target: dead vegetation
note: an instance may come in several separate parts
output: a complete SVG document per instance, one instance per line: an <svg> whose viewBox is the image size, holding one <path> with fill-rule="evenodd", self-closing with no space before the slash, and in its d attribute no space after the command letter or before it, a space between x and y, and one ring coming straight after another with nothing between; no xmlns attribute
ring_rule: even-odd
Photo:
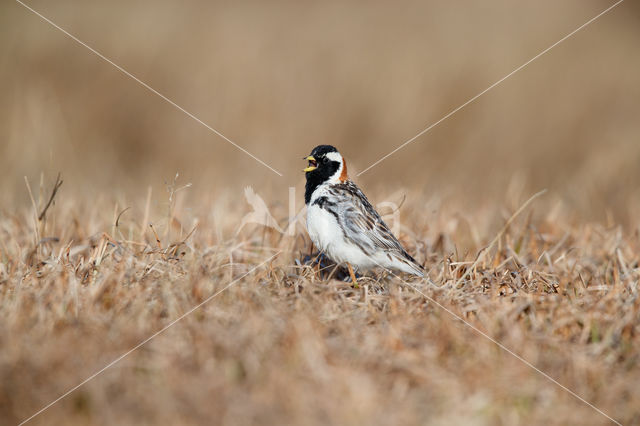
<svg viewBox="0 0 640 426"><path fill-rule="evenodd" d="M638 233L598 224L575 224L549 219L548 214L535 214L535 201L504 229L450 219L458 214L452 206L441 206L429 220L429 226L401 236L428 268L435 286L376 273L362 279L359 290L342 281L324 279L303 262L311 248L301 228L293 238L251 225L238 234L231 224L223 225L204 202L194 205L174 192L157 210L150 206L153 196L127 210L108 201L96 206L61 189L41 222L38 218L52 191L44 183L39 198L27 212L3 212L0 221L0 346L0 417L8 424L20 422L199 304L203 305L32 420L36 424L178 423L263 424L275 423L335 424L452 424L607 424L609 420L444 311L439 304L501 343L621 423L632 424L640 421L638 408L640 307L638 292L640 240ZM410 196L402 211L404 224L417 223L420 200ZM481 243L462 255L454 244L463 232L478 235ZM247 211L238 201L226 201L221 211ZM515 211L503 215L505 225ZM495 247L487 247L496 234Z"/></svg>

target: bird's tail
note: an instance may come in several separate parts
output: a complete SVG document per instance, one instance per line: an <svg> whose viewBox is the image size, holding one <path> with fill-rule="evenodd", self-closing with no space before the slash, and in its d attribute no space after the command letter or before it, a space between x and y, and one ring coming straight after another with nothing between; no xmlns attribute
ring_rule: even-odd
<svg viewBox="0 0 640 426"><path fill-rule="evenodd" d="M425 271L423 267L420 264L416 263L411 264L410 262L409 266L413 275L424 278L425 276Z"/></svg>
<svg viewBox="0 0 640 426"><path fill-rule="evenodd" d="M424 267L417 262L414 258L405 251L403 254L405 258L400 260L407 266L405 272L421 277L425 277L425 271Z"/></svg>

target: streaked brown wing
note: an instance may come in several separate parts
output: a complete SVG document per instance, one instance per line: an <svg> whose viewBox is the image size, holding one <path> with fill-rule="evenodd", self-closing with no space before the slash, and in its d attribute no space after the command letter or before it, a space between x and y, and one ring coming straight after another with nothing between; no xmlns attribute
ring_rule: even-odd
<svg viewBox="0 0 640 426"><path fill-rule="evenodd" d="M381 250L392 253L401 258L407 258L414 261L406 252L361 190L351 180L344 183L333 185L330 189L334 206L331 207L334 213L348 238L368 254Z"/></svg>

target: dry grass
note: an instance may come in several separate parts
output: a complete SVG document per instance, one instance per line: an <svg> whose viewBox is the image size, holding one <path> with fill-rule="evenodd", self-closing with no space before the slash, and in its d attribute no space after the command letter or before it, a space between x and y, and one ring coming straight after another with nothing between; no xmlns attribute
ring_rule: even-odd
<svg viewBox="0 0 640 426"><path fill-rule="evenodd" d="M48 190L41 190L41 204L20 213L3 212L0 224L0 314L4 320L0 333L0 416L5 424L20 422L117 357L235 280L234 285L33 420L33 424L152 424L156 423L281 424L452 424L607 424L607 419L485 339L396 278L375 274L363 279L360 290L338 280L322 281L310 267L296 266L311 249L305 233L291 238L257 227L247 227L237 237L228 211L248 211L233 196L215 201L192 200L184 190L157 203L141 201L119 216L123 206L107 200L90 204L65 192L62 186L58 199L40 222L37 217L48 198ZM410 281L424 293L508 347L625 425L640 422L640 372L638 368L640 321L638 292L640 236L616 226L566 223L558 210L535 214L537 201L512 223L498 243L457 286L457 282L513 212L478 212L467 222L453 206L432 206L428 217L418 213L427 204L413 196L402 209L404 223L416 227L401 234L406 243L429 268L437 287ZM456 241L464 242L464 235L470 240L468 253L456 252ZM277 258L240 277L281 250Z"/></svg>

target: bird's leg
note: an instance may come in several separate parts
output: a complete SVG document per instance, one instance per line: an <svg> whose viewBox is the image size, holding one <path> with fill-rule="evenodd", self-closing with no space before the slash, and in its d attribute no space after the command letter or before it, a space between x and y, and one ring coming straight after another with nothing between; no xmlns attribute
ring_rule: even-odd
<svg viewBox="0 0 640 426"><path fill-rule="evenodd" d="M321 267L320 269L322 252L320 250L317 255L312 261L312 268L314 269L316 277L317 276L319 276ZM309 254L309 258L312 258L313 254L314 245L312 242Z"/></svg>
<svg viewBox="0 0 640 426"><path fill-rule="evenodd" d="M355 288L358 288L359 286L353 269L350 263L347 263L347 265L352 282Z"/></svg>

